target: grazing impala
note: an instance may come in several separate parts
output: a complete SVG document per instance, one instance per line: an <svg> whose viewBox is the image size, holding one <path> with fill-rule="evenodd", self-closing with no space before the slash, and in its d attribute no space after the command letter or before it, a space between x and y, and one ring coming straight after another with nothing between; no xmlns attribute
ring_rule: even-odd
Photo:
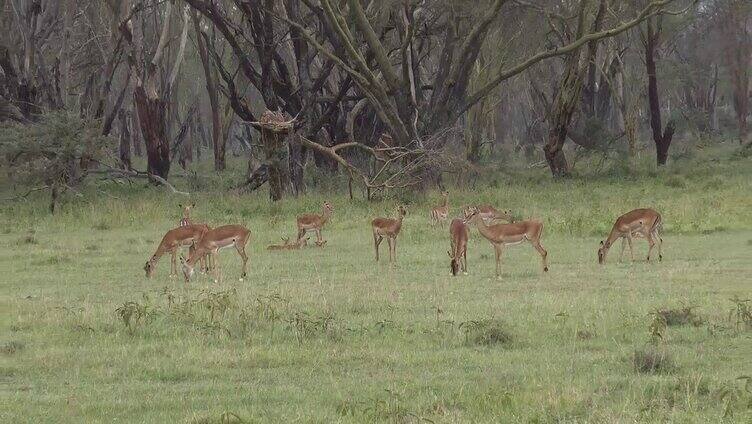
<svg viewBox="0 0 752 424"><path fill-rule="evenodd" d="M317 239L316 244L320 246L322 243L321 231L323 227L329 220L333 211L332 205L327 200L323 204L323 210L321 215L315 214L304 214L297 217L298 241L309 231L315 231Z"/></svg>
<svg viewBox="0 0 752 424"><path fill-rule="evenodd" d="M177 272L176 257L178 249L183 246L190 246L190 251L192 252L196 243L200 240L202 236L210 230L208 226L204 224L189 225L178 227L167 232L163 237L156 251L146 263L144 267L147 279L153 275L156 264L165 253L171 253L171 268L170 277L177 276ZM202 261L202 269L204 266Z"/></svg>
<svg viewBox="0 0 752 424"><path fill-rule="evenodd" d="M372 230L374 239L375 253L377 262L379 259L379 246L385 236L388 242L389 248L390 262L396 262L396 239L401 230L403 219L407 212L405 208L401 205L396 208L396 218L376 218L372 220Z"/></svg>
<svg viewBox="0 0 752 424"><path fill-rule="evenodd" d="M219 281L219 269L218 254L219 250L227 247L234 246L242 260L242 272L240 280L242 281L246 276L248 258L245 252L245 248L247 243L250 238L250 231L242 225L226 225L211 230L205 233L195 247L195 249L186 261L182 256L180 258L186 283L190 281L190 277L193 275L195 262L207 255L211 255L213 267L215 272L215 282Z"/></svg>
<svg viewBox="0 0 752 424"><path fill-rule="evenodd" d="M183 206L182 204L178 204L180 205L178 206L182 208L182 217L180 221L179 222L179 226L184 226L193 224L192 223L192 221L190 217L190 214L193 208L195 208L195 203L192 204Z"/></svg>
<svg viewBox="0 0 752 424"><path fill-rule="evenodd" d="M511 210L498 210L490 205L479 205L474 207L477 211L480 216L488 226L498 220L506 221L508 223L513 223L513 218ZM474 208L466 205L463 210L466 220L470 213L470 209Z"/></svg>
<svg viewBox="0 0 752 424"><path fill-rule="evenodd" d="M496 257L496 273L497 279L500 275L500 261L504 246L515 245L519 244L525 241L529 241L534 248L538 251L542 259L543 271L548 272L547 259L547 253L540 243L540 239L543 231L543 223L537 220L531 220L521 221L509 224L502 224L486 225L478 212L477 208L470 208L471 214L468 222L476 225L481 235L487 239L494 246Z"/></svg>
<svg viewBox="0 0 752 424"><path fill-rule="evenodd" d="M302 248L302 247L306 247L310 237L300 239L295 242L291 243L288 237L282 237L283 243L284 244L270 245L267 248L267 250L298 250Z"/></svg>
<svg viewBox="0 0 752 424"><path fill-rule="evenodd" d="M432 225L441 224L443 228L444 223L447 219L448 214L449 210L448 201L448 197L449 193L446 191L441 192L442 200L441 204L431 210L430 215Z"/></svg>
<svg viewBox="0 0 752 424"><path fill-rule="evenodd" d="M662 229L662 219L660 214L656 211L652 209L635 209L617 218L607 239L600 242L600 247L598 250L598 263L604 264L609 250L615 241L622 237L622 246L619 260L621 261L625 248L625 244L628 243L632 260L634 261L634 255L632 245L632 238L643 236L648 241L649 245L647 260L649 263L651 254L657 240L658 245L659 261L662 261L662 239L659 234Z"/></svg>
<svg viewBox="0 0 752 424"><path fill-rule="evenodd" d="M466 217L465 219L456 218L451 221L449 229L450 231L450 244L451 250L447 252L451 260L450 267L452 275L456 276L460 270L465 274L467 274L467 261L466 257L467 249L467 245L469 238L469 229L467 225L467 219L471 218L475 212L471 211Z"/></svg>

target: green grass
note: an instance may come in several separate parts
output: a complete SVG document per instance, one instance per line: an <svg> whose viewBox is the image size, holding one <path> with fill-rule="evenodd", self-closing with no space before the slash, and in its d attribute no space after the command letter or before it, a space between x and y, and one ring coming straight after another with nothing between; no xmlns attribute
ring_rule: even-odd
<svg viewBox="0 0 752 424"><path fill-rule="evenodd" d="M135 194L115 185L100 188L117 198L91 194L67 200L58 216L47 216L41 197L0 206L0 422L421 422L751 422L752 328L745 315L751 298L752 172L749 162L724 160L686 172L680 167L641 176L579 176L567 182L551 182L540 170L498 175L494 188L452 189L451 204L487 202L545 220L543 244L549 252L550 273L542 274L539 255L528 245L505 249L501 282L493 278L493 250L473 229L468 251L470 276L450 277L447 231L428 226L428 206L438 195L408 199L409 211L398 245L398 265L375 264L368 221L377 214L391 214L397 199L369 203L313 188L310 196L270 205L263 192L247 196L199 193L194 218L214 225L241 222L251 229L249 278L239 283L239 259L231 249L221 252L224 280L217 284L203 275L188 285L168 278L169 257L159 263L155 279L146 280L141 269L165 231L178 222L183 198L158 189L138 188ZM640 206L655 206L665 218L664 261L645 264L646 243L637 241L638 262L617 262L618 250L612 251L606 266L597 265L596 248L618 213ZM325 197L335 205L334 219L324 232L328 246L289 252L267 252L265 246L294 233L294 214L317 209ZM690 307L691 320L680 314Z"/></svg>

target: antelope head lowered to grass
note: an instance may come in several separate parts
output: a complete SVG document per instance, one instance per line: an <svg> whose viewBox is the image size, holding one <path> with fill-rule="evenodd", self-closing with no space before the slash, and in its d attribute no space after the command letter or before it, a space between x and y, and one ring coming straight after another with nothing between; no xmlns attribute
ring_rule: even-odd
<svg viewBox="0 0 752 424"><path fill-rule="evenodd" d="M314 214L304 214L297 217L297 225L298 235L297 239L300 240L309 231L314 231L316 234L316 244L320 246L322 243L321 231L324 226L329 220L334 209L328 201L324 201L322 208L322 215Z"/></svg>
<svg viewBox="0 0 752 424"><path fill-rule="evenodd" d="M194 249L194 247L198 242L210 229L206 224L198 224L196 225L187 225L178 227L167 232L163 237L156 251L143 267L147 278L151 278L153 274L155 267L160 258L166 253L170 253L171 257L171 268L170 277L177 276L177 272L176 257L178 249L189 245L191 253ZM204 267L202 260L202 268Z"/></svg>
<svg viewBox="0 0 752 424"><path fill-rule="evenodd" d="M481 235L489 241L494 246L496 257L496 277L500 278L500 262L504 246L516 245L526 241L530 242L532 246L536 249L541 256L544 273L548 271L547 260L547 252L542 246L540 242L543 229L543 222L536 220L531 220L521 221L509 224L501 224L487 225L481 217L476 208L470 208L471 212L475 212L467 221L476 225Z"/></svg>
<svg viewBox="0 0 752 424"><path fill-rule="evenodd" d="M219 250L233 246L241 257L242 263L242 272L240 280L242 281L246 276L248 258L245 252L245 248L247 243L250 238L250 231L245 227L241 225L226 225L210 230L203 235L197 244L187 260L181 256L180 259L182 265L185 281L189 282L194 272L194 265L198 260L207 255L211 255L212 259L213 268L215 272L215 281L219 281L220 275L218 256Z"/></svg>
<svg viewBox="0 0 752 424"><path fill-rule="evenodd" d="M456 276L461 270L463 274L467 274L467 260L466 256L467 250L467 245L469 238L469 229L467 223L468 219L472 218L478 211L470 211L465 215L465 219L456 218L451 221L449 229L450 233L450 250L447 252L451 260L450 267L452 275Z"/></svg>
<svg viewBox="0 0 752 424"><path fill-rule="evenodd" d="M610 233L606 240L600 242L600 246L598 250L598 260L599 264L604 264L609 250L615 241L622 238L622 245L619 259L621 262L625 248L625 243L629 245L630 253L632 261L634 261L634 256L632 243L632 239L636 237L643 237L649 242L649 248L647 257L647 261L650 262L650 256L655 245L658 244L659 260L662 261L662 239L659 234L662 229L662 219L660 214L656 210L645 208L643 209L635 209L619 217L614 224Z"/></svg>
<svg viewBox="0 0 752 424"><path fill-rule="evenodd" d="M396 208L396 218L374 218L371 223L377 263L379 259L379 246L383 239L386 238L389 246L390 262L396 262L396 240L401 230L403 219L407 212L405 208L401 205Z"/></svg>

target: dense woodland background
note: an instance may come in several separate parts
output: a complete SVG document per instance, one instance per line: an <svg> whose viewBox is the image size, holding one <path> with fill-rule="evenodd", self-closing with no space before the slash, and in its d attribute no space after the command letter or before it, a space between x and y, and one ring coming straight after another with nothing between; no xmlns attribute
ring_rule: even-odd
<svg viewBox="0 0 752 424"><path fill-rule="evenodd" d="M271 200L305 193L307 180L343 177L366 197L391 189L421 190L443 185L443 180L466 181L511 162L548 167L555 178L565 178L604 161L634 172L635 157L654 154L656 166L714 143L739 143L739 155L746 156L752 149L748 129L752 48L752 2L741 0L471 0L0 0L0 143L3 164L18 196L48 189L53 211L61 193L74 192L87 181L143 178L174 189L169 179L177 175L199 178L198 163L211 161L217 173L236 172L233 190L241 192L268 186ZM247 167L226 170L229 156L247 160Z"/></svg>

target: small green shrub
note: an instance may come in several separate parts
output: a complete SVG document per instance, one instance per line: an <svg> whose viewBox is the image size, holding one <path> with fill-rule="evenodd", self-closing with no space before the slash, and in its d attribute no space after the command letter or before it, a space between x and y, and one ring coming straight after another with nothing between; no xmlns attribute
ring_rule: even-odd
<svg viewBox="0 0 752 424"><path fill-rule="evenodd" d="M513 340L511 333L507 330L506 325L498 319L490 318L476 321L468 321L460 324L460 328L464 330L465 334L465 342L467 345L490 346L499 344L503 345L508 344Z"/></svg>
<svg viewBox="0 0 752 424"><path fill-rule="evenodd" d="M683 177L676 175L671 175L664 180L664 184L668 187L676 188L680 188L682 189L687 187L687 183L685 179Z"/></svg>
<svg viewBox="0 0 752 424"><path fill-rule="evenodd" d="M661 308L654 313L661 316L665 322L666 326L679 326L691 324L696 327L701 325L704 321L701 317L694 313L695 307L684 307L673 309Z"/></svg>
<svg viewBox="0 0 752 424"><path fill-rule="evenodd" d="M17 341L10 341L5 343L0 346L0 352L8 356L13 355L21 351L25 348L25 344L21 342Z"/></svg>
<svg viewBox="0 0 752 424"><path fill-rule="evenodd" d="M675 363L672 357L667 351L653 347L648 347L641 350L636 350L633 354L631 360L635 372L651 374L670 372L676 369Z"/></svg>

